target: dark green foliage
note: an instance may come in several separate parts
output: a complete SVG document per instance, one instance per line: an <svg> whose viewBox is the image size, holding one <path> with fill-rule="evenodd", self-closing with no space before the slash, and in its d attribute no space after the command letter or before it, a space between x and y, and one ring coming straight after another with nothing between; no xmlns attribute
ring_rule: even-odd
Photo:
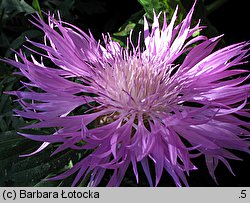
<svg viewBox="0 0 250 203"><path fill-rule="evenodd" d="M192 5L194 1L176 0L126 0L122 1L106 0L64 0L0 0L0 57L13 57L13 53L11 49L18 50L24 45L27 37L35 41L41 41L43 33L32 25L27 19L32 19L31 14L38 13L42 18L46 20L46 13L49 11L54 14L59 9L62 20L75 24L85 31L91 30L97 40L102 37L102 33L109 32L114 39L126 47L126 38L133 28L132 39L136 45L138 38L138 32L143 29L143 17L145 14L149 21L152 22L153 16L153 8L156 13L165 12L169 21L178 3L180 12L177 20L180 22ZM16 90L21 87L20 81L23 77L11 74L16 71L16 69L0 62L0 186L70 186L74 175L62 181L47 182L44 179L63 172L84 157L84 152L68 150L62 152L50 158L51 153L56 149L57 145L50 146L42 152L32 157L21 158L19 155L33 152L42 144L40 143L26 139L16 133L21 131L20 128L34 121L25 120L21 118L13 116L13 109L20 109L18 103L14 102L15 98L3 93L4 91ZM217 35L216 29L211 26L206 14L207 11L203 1L199 1L195 15L195 21L202 19L203 24L208 24L210 28L207 32L211 36ZM125 186L137 186L131 167L130 167L122 185ZM216 9L216 7L220 6L227 0L217 0L207 6L209 14ZM46 134L51 133L54 129L36 130L30 131L23 131L27 133L32 132L38 134ZM140 186L147 186L146 180L142 178L140 182ZM110 174L108 171L103 180L107 182ZM167 186L174 186L170 178ZM79 108L79 112L86 110L84 106ZM29 56L29 52L25 53Z"/></svg>

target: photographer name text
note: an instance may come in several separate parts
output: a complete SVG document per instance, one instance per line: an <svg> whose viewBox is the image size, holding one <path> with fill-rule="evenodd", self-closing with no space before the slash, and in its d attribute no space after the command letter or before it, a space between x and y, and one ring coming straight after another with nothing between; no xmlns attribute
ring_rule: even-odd
<svg viewBox="0 0 250 203"><path fill-rule="evenodd" d="M90 190L90 189L82 191L76 190L70 190L70 191L62 189L60 191L56 191L32 190L22 189L19 189L15 190L4 190L2 194L4 200L11 199L13 200L18 199L98 199L101 197L100 196L99 192Z"/></svg>

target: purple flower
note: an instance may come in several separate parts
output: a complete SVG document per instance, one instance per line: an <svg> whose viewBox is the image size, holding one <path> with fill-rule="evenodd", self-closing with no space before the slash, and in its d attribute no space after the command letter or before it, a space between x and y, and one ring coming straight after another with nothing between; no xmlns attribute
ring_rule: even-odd
<svg viewBox="0 0 250 203"><path fill-rule="evenodd" d="M207 167L212 178L216 181L214 173L219 161L223 162L233 174L227 159L241 160L229 150L239 150L249 153L249 124L239 117L249 117L249 113L244 109L249 95L250 85L242 83L249 77L241 77L248 71L232 68L243 63L249 51L249 42L244 42L228 46L217 51L213 51L221 36L208 39L201 35L193 37L195 33L203 28L199 23L194 27L190 27L194 6L180 24L174 25L177 18L177 8L173 16L171 22L167 24L165 14L163 26L159 26L159 16L154 15L154 21L150 30L147 20L144 18L144 37L138 37L138 45L134 45L129 37L127 48L123 48L108 35L104 37L104 45L71 24L56 19L52 16L48 16L48 25L37 16L33 23L44 32L44 43L39 43L28 40L32 45L40 48L41 52L32 51L42 57L39 61L32 56L28 60L21 50L17 55L16 60L4 59L8 63L20 69L20 74L27 78L30 82L22 82L25 90L13 91L8 93L17 96L23 111L16 110L16 115L40 121L24 128L56 128L55 132L50 135L41 135L19 134L30 139L43 142L38 150L25 156L29 156L41 151L50 144L57 143L61 144L53 154L57 153L69 148L75 150L89 150L89 155L84 158L67 171L50 179L54 180L63 179L77 172L73 186L90 176L88 186L98 186L108 168L113 172L107 186L119 186L130 164L138 183L139 179L137 165L141 164L150 185L157 185L165 169L172 177L177 186L188 185L186 178L190 171L197 169L192 162L197 156L204 155ZM71 115L72 111L82 106L89 107L80 115ZM43 63L43 57L48 59L54 64L51 68ZM155 168L153 173L149 167L152 162ZM140 40L144 42L144 48L139 48ZM151 173L156 174L153 180Z"/></svg>

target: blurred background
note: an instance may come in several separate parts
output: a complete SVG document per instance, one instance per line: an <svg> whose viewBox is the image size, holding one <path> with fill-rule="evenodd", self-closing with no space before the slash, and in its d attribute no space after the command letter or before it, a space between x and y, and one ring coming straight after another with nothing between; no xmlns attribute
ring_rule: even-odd
<svg viewBox="0 0 250 203"><path fill-rule="evenodd" d="M143 27L142 20L144 14L148 19L152 21L152 12L153 8L157 13L165 11L169 20L177 4L180 6L180 13L177 21L181 21L193 4L193 0L120 0L122 1L111 0L0 0L0 57L5 57L12 58L13 56L11 49L17 50L26 44L25 36L35 41L41 41L43 33L31 24L29 21L36 12L46 20L46 13L60 11L61 17L64 21L71 23L79 27L87 33L89 29L96 39L102 39L102 33L109 32L113 38L123 45L130 30L134 29L133 41L136 40L136 34ZM20 81L21 77L11 74L17 70L1 62L0 63L0 186L69 186L74 176L68 178L62 181L47 182L42 179L55 175L71 167L84 156L84 152L74 151L67 150L51 158L50 154L57 146L51 146L42 152L33 157L23 158L17 157L21 154L29 153L38 148L39 143L21 137L16 134L20 127L24 126L34 121L26 120L13 116L13 109L20 108L10 96L3 94L4 91L15 90L21 87ZM200 18L203 25L209 26L203 33L210 37L222 34L226 34L219 46L225 46L234 43L244 41L249 41L250 37L249 8L246 0L198 0L194 17L194 25ZM250 159L248 154L235 152L245 161L229 161L232 167L236 176L231 175L224 165L220 164L216 170L216 174L219 186L250 186L250 177L249 173ZM204 157L201 157L194 162L200 170L193 171L188 178L190 186L217 186L209 175L204 162ZM131 168L127 172L121 186L137 186L133 173ZM175 186L172 180L165 172L159 186ZM138 186L148 186L146 179L140 170L141 174L141 178ZM110 175L108 172L100 186L104 186ZM30 55L29 51L26 51L26 56ZM248 64L243 68L249 68Z"/></svg>

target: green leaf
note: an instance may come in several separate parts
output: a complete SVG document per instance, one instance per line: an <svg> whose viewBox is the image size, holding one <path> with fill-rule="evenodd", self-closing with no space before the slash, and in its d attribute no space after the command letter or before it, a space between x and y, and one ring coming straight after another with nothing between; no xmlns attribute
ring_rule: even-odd
<svg viewBox="0 0 250 203"><path fill-rule="evenodd" d="M2 20L5 21L5 20L13 17L20 13L25 13L25 15L35 13L35 9L33 8L23 0L2 0L0 6L0 12L2 16Z"/></svg>
<svg viewBox="0 0 250 203"><path fill-rule="evenodd" d="M24 12L27 16L27 14L31 14L35 12L35 10L28 4L23 0L22 0L20 1L19 2L18 7L17 7L20 12Z"/></svg>
<svg viewBox="0 0 250 203"><path fill-rule="evenodd" d="M36 150L40 145L40 143L29 140L18 135L14 132L7 132L9 133L0 134L0 150L1 148L0 155L1 164L0 167L0 185L11 184L8 186L46 186L46 185L50 186L62 184L63 186L62 180L55 183L44 181L45 177L50 177L62 172L70 168L81 159L84 153L78 151L70 150L66 150L52 157L49 155L55 150L54 146L50 146L42 152L30 157L19 157L20 154L26 154ZM68 181L66 186L71 185ZM64 180L64 185L66 182Z"/></svg>
<svg viewBox="0 0 250 203"><path fill-rule="evenodd" d="M186 12L180 0L138 0L138 1L143 7L147 15L147 18L151 19L152 21L153 17L153 12L154 10L156 14L159 14L161 12L165 12L167 17L167 20L170 20L172 16L177 5L179 6L179 10L178 21L180 22L183 18L183 17L186 13ZM160 18L161 23L162 22L162 18Z"/></svg>
<svg viewBox="0 0 250 203"><path fill-rule="evenodd" d="M113 34L113 39L119 42L122 46L126 46L126 40L128 35L130 34L131 30L133 30L132 40L135 44L137 43L137 39L139 31L141 31L143 27L142 23L143 23L142 19L144 11L139 11L131 16L119 29L118 32L114 33Z"/></svg>
<svg viewBox="0 0 250 203"><path fill-rule="evenodd" d="M43 19L43 17L40 6L39 1L40 0L33 0L32 5L34 9L38 12L39 16Z"/></svg>
<svg viewBox="0 0 250 203"><path fill-rule="evenodd" d="M18 37L15 40L14 39L10 45L8 50L5 55L6 57L10 57L12 53L13 52L9 49L15 49L15 50L21 47L26 41L26 37L30 39L40 37L38 36L42 36L42 35L41 31L37 30L32 30L34 29L25 31Z"/></svg>

